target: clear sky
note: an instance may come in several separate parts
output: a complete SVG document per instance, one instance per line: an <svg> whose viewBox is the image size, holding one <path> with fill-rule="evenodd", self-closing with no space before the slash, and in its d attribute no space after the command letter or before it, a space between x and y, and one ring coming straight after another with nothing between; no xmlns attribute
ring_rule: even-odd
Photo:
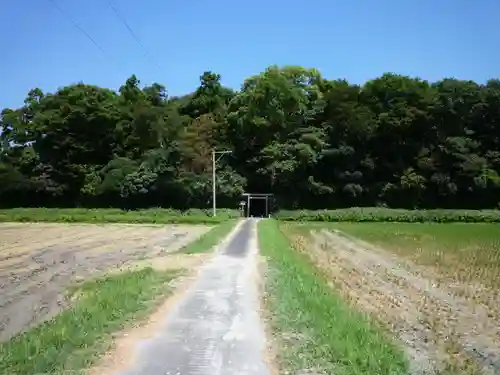
<svg viewBox="0 0 500 375"><path fill-rule="evenodd" d="M260 72L270 65L300 65L319 69L326 78L347 78L350 82L360 83L388 72L412 75L433 81L447 76L484 82L489 78L500 77L500 0L257 0L247 1L223 0L112 0L151 55L146 57L141 47L112 11L107 0L53 0L101 45L105 54L94 45L48 0L0 0L0 108L20 105L31 87L39 87L45 91L53 91L59 87L80 81L116 89L134 72L144 85L156 81L166 85L171 95L184 94L196 89L202 71L211 70L222 75L223 84L238 89L246 77Z"/></svg>

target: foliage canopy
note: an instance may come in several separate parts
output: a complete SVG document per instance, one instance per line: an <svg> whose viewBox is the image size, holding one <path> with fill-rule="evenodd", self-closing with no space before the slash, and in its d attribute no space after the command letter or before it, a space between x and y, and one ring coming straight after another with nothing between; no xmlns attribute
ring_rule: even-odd
<svg viewBox="0 0 500 375"><path fill-rule="evenodd" d="M218 73L206 72L200 77L200 86L192 93L182 97L169 97L164 86L157 83L142 88L136 76L131 76L117 92L81 83L64 87L53 93L45 93L36 88L29 92L22 108L2 110L0 117L0 205L5 206L41 206L138 207L165 206L178 208L209 207L211 199L211 152L213 148L233 150L232 155L221 160L218 166L218 205L235 208L243 191L274 193L279 206L289 208L333 208L351 206L384 206L406 208L496 208L500 200L500 81L492 80L486 84L450 79L434 82L389 73L361 85L351 84L345 80L326 80L314 69L271 66L262 73L247 79L238 92L222 86Z"/></svg>

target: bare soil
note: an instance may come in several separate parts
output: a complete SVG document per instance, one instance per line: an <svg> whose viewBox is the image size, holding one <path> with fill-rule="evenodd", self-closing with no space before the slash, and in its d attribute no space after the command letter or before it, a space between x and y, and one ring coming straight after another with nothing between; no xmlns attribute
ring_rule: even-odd
<svg viewBox="0 0 500 375"><path fill-rule="evenodd" d="M205 233L210 228L205 226L166 225L142 225L110 224L101 225L83 224L41 224L8 223L0 225L0 342L5 340L26 329L52 317L67 307L68 302L64 295L68 285L75 281L125 267L147 265L163 268L193 266L202 258L197 256L192 257L173 253Z"/></svg>
<svg viewBox="0 0 500 375"><path fill-rule="evenodd" d="M472 374L500 374L500 333L499 306L494 310L490 304L484 304L456 292L456 284L451 288L439 283L431 277L429 271L365 242L337 231L333 232L323 230L311 232L313 241L300 237L295 238L298 248L304 250L332 281L332 286L341 291L349 300L378 321L382 322L386 328L396 335L404 346L411 360L412 374L435 374L439 373Z"/></svg>

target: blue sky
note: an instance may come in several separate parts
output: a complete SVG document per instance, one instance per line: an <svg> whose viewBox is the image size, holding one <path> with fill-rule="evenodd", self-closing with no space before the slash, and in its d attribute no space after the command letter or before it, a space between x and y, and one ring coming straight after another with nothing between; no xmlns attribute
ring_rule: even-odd
<svg viewBox="0 0 500 375"><path fill-rule="evenodd" d="M345 78L352 82L362 83L387 71L416 76L433 81L447 76L484 82L489 78L500 77L500 24L500 1L494 0L273 0L255 0L242 2L226 0L112 0L152 55L146 58L142 49L109 7L107 0L54 0L102 46L106 54L101 53L49 0L0 0L0 108L20 105L31 87L39 87L45 91L53 91L59 87L80 81L116 89L134 72L145 85L155 81L165 84L172 95L188 93L197 87L201 73L208 69L221 74L224 85L238 89L246 77L260 72L270 65L300 65L319 69L327 79Z"/></svg>

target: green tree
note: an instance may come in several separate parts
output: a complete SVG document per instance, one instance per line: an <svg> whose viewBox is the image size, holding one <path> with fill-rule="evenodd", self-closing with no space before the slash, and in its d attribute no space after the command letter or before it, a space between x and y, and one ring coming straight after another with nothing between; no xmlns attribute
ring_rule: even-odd
<svg viewBox="0 0 500 375"><path fill-rule="evenodd" d="M243 191L274 193L280 207L327 208L349 206L381 205L396 207L500 207L500 80L490 80L486 84L450 79L430 83L421 79L388 73L358 86L343 80L326 80L314 69L271 66L263 72L247 79L238 92L224 87L218 74L208 71L201 75L199 86L191 93L178 97L169 97L165 86L157 82L143 88L134 74L116 91L80 83L61 88L54 93L45 93L36 88L30 91L20 108L4 109L0 115L0 205L74 206L78 205L128 207L167 206L183 208L206 207L211 204L212 172L211 152L215 149L231 150L232 154L220 160L217 167L218 204L235 207Z"/></svg>
<svg viewBox="0 0 500 375"><path fill-rule="evenodd" d="M240 165L243 176L247 179L250 190L257 192L273 191L279 195L284 204L298 206L301 194L318 189L311 174L324 145L325 132L318 124L317 117L321 115L323 107L323 95L319 86L322 80L320 74L315 70L296 67L270 67L263 73L246 80L240 93L231 101L228 115L229 133L234 145L236 162Z"/></svg>

